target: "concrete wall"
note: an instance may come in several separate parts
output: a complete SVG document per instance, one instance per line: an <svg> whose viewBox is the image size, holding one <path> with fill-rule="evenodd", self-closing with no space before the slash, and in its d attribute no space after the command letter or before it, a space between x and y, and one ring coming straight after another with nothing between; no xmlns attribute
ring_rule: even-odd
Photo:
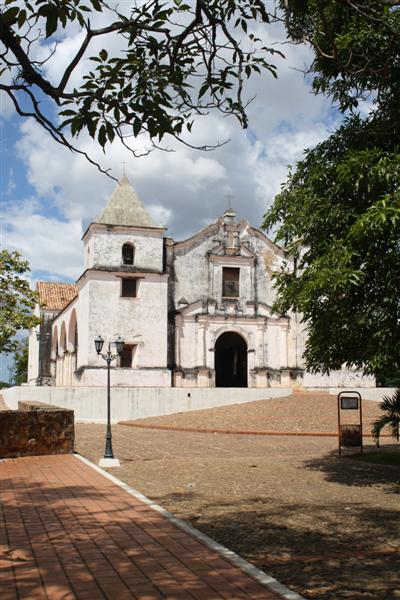
<svg viewBox="0 0 400 600"><path fill-rule="evenodd" d="M261 389L219 388L111 388L111 417L114 422L209 408L226 405L237 404L269 398L291 395L292 390L287 388ZM106 419L106 388L76 387L72 388L27 386L10 388L2 390L3 398L10 409L17 409L18 401L25 400L42 402L73 410L75 414L75 421L84 422L104 423Z"/></svg>

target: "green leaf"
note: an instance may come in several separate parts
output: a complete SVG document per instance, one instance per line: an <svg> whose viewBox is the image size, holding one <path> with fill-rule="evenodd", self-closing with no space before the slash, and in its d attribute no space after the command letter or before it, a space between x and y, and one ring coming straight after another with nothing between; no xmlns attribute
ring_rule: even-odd
<svg viewBox="0 0 400 600"><path fill-rule="evenodd" d="M107 136L106 129L104 125L102 125L99 130L98 135L98 140L103 149L107 141Z"/></svg>
<svg viewBox="0 0 400 600"><path fill-rule="evenodd" d="M198 99L200 100L208 90L209 89L209 85L206 81L201 87L198 94Z"/></svg>
<svg viewBox="0 0 400 600"><path fill-rule="evenodd" d="M18 14L20 10L19 7L12 7L4 12L3 14L2 12L2 20L6 23L11 23L15 21Z"/></svg>
<svg viewBox="0 0 400 600"><path fill-rule="evenodd" d="M72 116L76 115L76 111L69 109L67 109L62 111L58 114L65 116Z"/></svg>
<svg viewBox="0 0 400 600"><path fill-rule="evenodd" d="M21 28L24 24L26 20L27 14L25 9L21 9L18 15L18 27Z"/></svg>
<svg viewBox="0 0 400 600"><path fill-rule="evenodd" d="M137 116L134 120L133 127L133 133L136 138L139 134L141 130L142 126L142 122Z"/></svg>
<svg viewBox="0 0 400 600"><path fill-rule="evenodd" d="M107 135L110 142L112 143L115 137L115 132L113 127L110 122L107 121L106 124Z"/></svg>
<svg viewBox="0 0 400 600"><path fill-rule="evenodd" d="M102 6L99 0L90 0L91 3L94 9L99 12L102 12Z"/></svg>
<svg viewBox="0 0 400 600"><path fill-rule="evenodd" d="M58 17L58 13L57 9L50 11L47 15L46 28L46 38L50 37L56 30L57 29Z"/></svg>

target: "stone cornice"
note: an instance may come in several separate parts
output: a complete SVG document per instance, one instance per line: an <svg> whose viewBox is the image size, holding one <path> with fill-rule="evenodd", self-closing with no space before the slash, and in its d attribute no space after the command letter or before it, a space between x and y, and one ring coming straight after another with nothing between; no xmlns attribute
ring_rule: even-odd
<svg viewBox="0 0 400 600"><path fill-rule="evenodd" d="M76 283L82 283L84 279L88 278L87 276L91 274L111 274L115 276L115 277L144 278L147 276L156 276L156 277L168 279L169 275L165 273L158 271L149 269L145 269L131 268L131 270L123 270L110 267L111 268L90 268L85 270L78 279Z"/></svg>
<svg viewBox="0 0 400 600"><path fill-rule="evenodd" d="M223 264L236 265L234 264L243 265L248 265L252 266L255 262L255 257L239 255L226 255L228 254L221 255L209 254L209 258L210 262L219 264Z"/></svg>
<svg viewBox="0 0 400 600"><path fill-rule="evenodd" d="M122 225L105 224L101 223L92 222L87 228L83 235L81 239L84 241L88 238L90 234L97 233L103 233L112 230L113 233L128 233L133 234L133 233L146 236L157 237L163 238L166 228L160 227L145 227Z"/></svg>

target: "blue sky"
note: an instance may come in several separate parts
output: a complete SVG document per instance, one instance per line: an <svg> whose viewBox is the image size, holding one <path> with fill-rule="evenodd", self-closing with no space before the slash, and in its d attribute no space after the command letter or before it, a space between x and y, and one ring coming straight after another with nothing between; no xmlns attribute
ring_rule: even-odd
<svg viewBox="0 0 400 600"><path fill-rule="evenodd" d="M218 139L231 139L228 144L208 154L176 144L174 153L155 152L146 157L135 159L117 142L108 148L105 154L87 137L83 136L78 141L79 146L87 151L116 177L121 177L124 161L126 173L156 222L168 228L168 234L178 239L191 235L221 215L225 211L228 193L239 218L246 218L256 227L261 225L263 215L286 178L288 166L301 158L304 148L313 146L328 135L340 119L325 98L314 96L300 70L312 59L307 47L283 45L285 59L277 58L278 80L267 74L250 81L247 88L247 97L257 96L248 109L250 127L245 133L236 121L213 113L194 126L192 139L195 144L211 143ZM20 251L30 264L32 286L37 280L74 281L82 270L83 261L81 236L88 223L100 213L116 183L100 173L82 157L58 145L32 120L24 120L14 114L9 102L0 96L1 158L1 243L7 249ZM58 48L61 60L48 66L47 76L57 78L63 57L68 58L78 33L74 30L64 36ZM282 38L282 30L269 28L263 33L267 44ZM0 379L8 379L7 364L4 358L1 362Z"/></svg>

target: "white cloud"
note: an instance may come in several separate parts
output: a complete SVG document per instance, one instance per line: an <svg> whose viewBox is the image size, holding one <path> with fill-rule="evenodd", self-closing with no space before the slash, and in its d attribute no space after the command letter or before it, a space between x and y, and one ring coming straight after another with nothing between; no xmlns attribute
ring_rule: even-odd
<svg viewBox="0 0 400 600"><path fill-rule="evenodd" d="M6 195L9 196L11 195L16 187L16 185L14 177L14 172L13 168L10 168L8 176L8 178L6 190Z"/></svg>
<svg viewBox="0 0 400 600"><path fill-rule="evenodd" d="M65 277L76 278L82 270L82 251L80 240L82 234L80 221L62 221L39 214L37 202L33 200L27 200L21 205L10 209L4 219L2 232L5 246L11 250L18 250L29 261L32 271L38 271L47 272L48 278L59 279Z"/></svg>

